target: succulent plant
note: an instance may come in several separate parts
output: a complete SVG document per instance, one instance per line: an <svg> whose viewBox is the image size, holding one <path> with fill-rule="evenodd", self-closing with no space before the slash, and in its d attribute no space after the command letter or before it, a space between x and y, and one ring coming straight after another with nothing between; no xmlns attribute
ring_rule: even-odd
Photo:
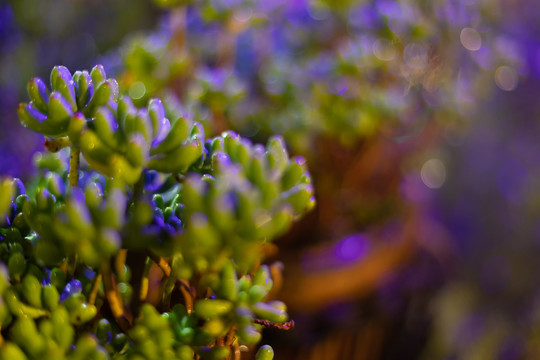
<svg viewBox="0 0 540 360"><path fill-rule="evenodd" d="M264 264L264 249L297 219L314 206L313 188L305 159L297 157L290 158L281 136L270 137L266 145L255 144L231 131L206 139L203 126L186 116L169 120L160 99L151 99L145 107L137 108L128 95L119 96L116 80L107 77L102 66L97 65L90 71L76 71L72 75L66 67L58 66L51 71L51 91L40 78L31 79L28 86L30 102L19 105L18 115L23 125L46 136L45 146L51 153L70 151L69 166L56 166L40 176L27 189L19 179L5 178L0 183L0 214L3 220L0 230L0 321L3 341L0 359L79 358L108 359L220 359L239 358L240 345L254 346L261 340L261 328L268 326L286 329L295 325L288 317L285 304L268 298L278 266ZM273 351L267 345L257 352L256 359L273 359Z"/></svg>

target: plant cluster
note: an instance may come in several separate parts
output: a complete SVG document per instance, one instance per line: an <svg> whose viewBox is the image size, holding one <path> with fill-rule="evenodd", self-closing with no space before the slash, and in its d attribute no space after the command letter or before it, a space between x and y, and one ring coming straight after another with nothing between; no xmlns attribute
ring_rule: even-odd
<svg viewBox="0 0 540 360"><path fill-rule="evenodd" d="M71 74L64 66L55 66L51 73L49 90L41 79L35 78L28 83L30 102L19 105L18 114L22 125L46 136L45 149L60 155L55 161L44 155L41 164L46 173L25 187L19 179L5 179L1 181L0 206L3 221L0 230L0 320L2 345L0 359L10 360L48 358L63 359L239 359L242 346L252 347L260 341L262 327L289 328L295 325L288 317L285 303L268 298L275 280L280 278L280 266L262 263L272 240L286 231L292 222L314 206L313 187L303 157L290 158L281 137L271 137L265 146L253 143L231 131L208 139L203 127L186 115L169 119L160 99L151 99L145 107L136 107L128 95L120 95L116 80L107 77L101 65ZM273 359L273 350L268 346L262 346L255 357L260 360ZM69 150L69 167L59 161Z"/></svg>
<svg viewBox="0 0 540 360"><path fill-rule="evenodd" d="M484 30L493 27L497 18L482 17L484 13L496 14L497 5L484 3L452 4L438 1L421 3L404 0L378 1L360 3L310 0L294 3L277 1L261 3L247 1L157 2L171 7L159 31L133 37L122 46L119 85L123 91L137 93L142 103L155 96L166 98L169 112L179 114L188 111L210 133L230 127L242 135L262 141L272 134L281 134L295 152L308 158L319 180L318 199L324 212L337 218L320 221L315 236L323 241L332 236L346 236L360 228L364 229L391 218L404 203L398 185L409 172L413 178L430 156L444 159L446 152L433 143L459 144L466 124L462 115L467 107L490 91L497 66L516 66L507 54L496 49L497 33ZM370 161L379 167L391 157L384 156L379 163L371 153L368 160L362 157L380 141L388 147L400 147L394 165L390 165L379 183L366 190L362 186L370 180L356 179L364 172L350 170ZM483 47L477 51L471 51L463 46L460 34L464 29L481 38ZM312 236L306 236L307 242L318 241ZM372 150L379 154L389 150ZM344 224L341 230L334 223ZM483 91L471 91L481 86Z"/></svg>
<svg viewBox="0 0 540 360"><path fill-rule="evenodd" d="M5 358L49 356L133 358L170 355L169 348L180 358L236 357L240 346L257 342L261 327L289 328L282 303L273 301L272 283L279 284L279 266L260 265L272 248L271 241L312 205L313 189L302 157L289 158L282 142L308 159L318 186L319 213L297 228L293 255L310 253L302 245L325 242L329 245L314 276L332 268L332 259L359 231L366 232L397 220L417 205L416 184L423 189L420 167L431 157L445 164L448 149L432 149L445 142L453 146L461 143L463 116L496 86L509 91L537 67L525 45L533 36L521 36L523 17L511 14L512 6L498 2L444 1L418 2L407 0L350 1L152 0L166 9L160 29L130 38L121 48L99 58L119 80L108 79L102 67L73 74L61 66L52 70L50 90L40 79L33 79L27 88L32 101L19 107L21 123L46 136L47 153L38 153L35 159L42 175L24 186L19 180L4 179L0 196L0 208L6 211L0 226L1 257L6 268L0 300L4 315L1 325ZM33 73L56 62L47 56L62 48L63 64L84 64L120 41L124 34L152 22L150 3L144 1L117 2L101 12L98 6L63 0L52 7L23 0L0 6L0 17L11 14L0 25L0 34L20 26L0 39L3 55L0 66L13 84L0 83L0 93L13 93L18 74ZM27 142L17 133L18 143L5 141L0 149L20 155ZM463 328L443 324L439 333L450 334L447 347L454 346ZM22 166L13 156L0 164L11 172ZM351 251L346 261L362 263L364 252ZM8 109L9 100L16 96L0 96L0 108ZM521 180L523 172L510 165L511 173ZM16 133L3 124L5 140ZM205 306L215 307L215 317L205 315ZM296 287L297 298L314 299ZM36 349L29 349L30 338L39 338ZM452 295L440 308L455 306ZM66 333L70 344L53 334ZM266 347L259 356L270 356ZM80 19L76 33L74 19Z"/></svg>
<svg viewBox="0 0 540 360"><path fill-rule="evenodd" d="M485 51L470 51L464 48L459 38L460 31L471 24L485 12L495 13L493 4L469 4L462 9L450 4L434 2L428 4L397 0L358 4L346 1L338 3L313 0L292 4L277 2L259 4L249 1L206 1L195 4L188 2L156 2L173 8L169 15L170 23L165 29L147 36L137 36L125 45L121 55L124 67L119 86L126 88L145 86L141 96L145 100L157 94L176 97L203 121L208 112L239 132L264 137L274 133L282 134L299 152L310 152L317 136L334 137L347 146L391 128L396 137L416 135L435 114L451 130L456 131L457 110L482 93L469 91L493 79L493 70L500 65L518 66L510 56L495 49L496 38L483 34ZM483 17L482 26L489 28L495 20ZM473 57L466 67L458 61L462 57ZM467 73L469 78L456 80L458 72ZM475 29L467 29L480 37Z"/></svg>

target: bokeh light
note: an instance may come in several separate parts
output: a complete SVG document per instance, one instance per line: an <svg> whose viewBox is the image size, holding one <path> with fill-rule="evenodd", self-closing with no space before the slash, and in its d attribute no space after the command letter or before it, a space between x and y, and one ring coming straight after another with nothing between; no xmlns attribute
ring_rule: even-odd
<svg viewBox="0 0 540 360"><path fill-rule="evenodd" d="M512 91L517 87L518 83L518 75L515 70L511 67L507 66L499 66L495 71L495 81L498 87L503 90L508 91Z"/></svg>
<svg viewBox="0 0 540 360"><path fill-rule="evenodd" d="M460 39L463 46L468 50L473 51L477 51L481 49L482 45L482 39L478 31L473 28L463 28L460 34Z"/></svg>
<svg viewBox="0 0 540 360"><path fill-rule="evenodd" d="M420 172L423 183L429 188L433 189L437 189L441 187L444 183L446 179L446 168L443 162L439 159L434 158L428 160L423 164Z"/></svg>

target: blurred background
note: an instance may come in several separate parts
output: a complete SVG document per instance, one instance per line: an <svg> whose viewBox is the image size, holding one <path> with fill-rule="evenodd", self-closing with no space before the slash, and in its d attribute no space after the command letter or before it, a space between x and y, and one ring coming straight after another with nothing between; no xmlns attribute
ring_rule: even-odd
<svg viewBox="0 0 540 360"><path fill-rule="evenodd" d="M278 359L540 359L540 288L535 281L540 271L540 193L534 190L540 185L540 31L540 6L533 0L361 0L199 0L16 0L0 2L0 173L29 179L37 170L44 139L21 126L16 115L17 103L26 100L26 84L32 76L46 78L54 65L63 64L73 71L103 64L108 74L119 79L121 91L132 96L140 107L153 97L163 98L170 118L186 113L203 124L211 136L230 128L260 143L273 134L282 134L292 154L305 156L315 183L318 206L281 239L267 261L283 263L283 278L275 281L280 290L273 295L285 301L296 324L294 331L265 330L264 342L273 345Z"/></svg>

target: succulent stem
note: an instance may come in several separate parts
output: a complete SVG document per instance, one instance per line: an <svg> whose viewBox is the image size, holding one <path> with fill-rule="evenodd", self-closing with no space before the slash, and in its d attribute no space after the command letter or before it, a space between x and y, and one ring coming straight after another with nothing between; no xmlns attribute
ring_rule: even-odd
<svg viewBox="0 0 540 360"><path fill-rule="evenodd" d="M144 169L141 173L141 174L138 181L134 184L132 197L131 202L135 204L136 203L140 200L143 194L144 189L145 175L148 170L149 169Z"/></svg>
<svg viewBox="0 0 540 360"><path fill-rule="evenodd" d="M153 263L152 258L148 257L147 256L141 280L140 293L139 297L140 301L145 301L148 295L149 285L149 275L151 267Z"/></svg>
<svg viewBox="0 0 540 360"><path fill-rule="evenodd" d="M90 305L94 305L96 300L98 291L102 281L102 274L97 274L92 285L92 287L91 291L89 295L88 302Z"/></svg>
<svg viewBox="0 0 540 360"><path fill-rule="evenodd" d="M69 183L71 187L75 187L78 186L79 172L80 151L78 147L72 146L70 150L70 158L69 173L68 177L69 179Z"/></svg>
<svg viewBox="0 0 540 360"><path fill-rule="evenodd" d="M162 304L166 309L170 309L170 304L172 293L175 287L176 283L174 278L172 277L168 277L164 284L162 299Z"/></svg>
<svg viewBox="0 0 540 360"><path fill-rule="evenodd" d="M127 249L120 249L115 259L115 269L117 273L118 274L124 271L124 268L126 263L127 253Z"/></svg>
<svg viewBox="0 0 540 360"><path fill-rule="evenodd" d="M192 290L188 282L184 280L180 279L175 279L183 296L185 301L185 305L188 313L191 313L193 309L194 295L191 290ZM149 256L163 272L166 277L170 277L172 273L171 265L164 259L154 254L149 254Z"/></svg>
<svg viewBox="0 0 540 360"><path fill-rule="evenodd" d="M108 261L104 261L101 267L106 297L110 308L114 318L117 323L123 331L127 331L129 327L129 324L126 318L125 318L123 306L120 298L116 290L116 285Z"/></svg>
<svg viewBox="0 0 540 360"><path fill-rule="evenodd" d="M255 324L259 324L269 328L273 328L283 330L290 330L294 329L295 324L293 319L284 323L277 323L270 321L258 319L254 319Z"/></svg>
<svg viewBox="0 0 540 360"><path fill-rule="evenodd" d="M233 325L225 337L224 340L225 345L229 346L233 345L234 341L235 341L236 325Z"/></svg>
<svg viewBox="0 0 540 360"><path fill-rule="evenodd" d="M241 360L241 351L239 346L238 341L234 341L233 346L234 356L234 360Z"/></svg>
<svg viewBox="0 0 540 360"><path fill-rule="evenodd" d="M161 257L154 254L149 254L149 256L163 272L167 277L170 276L172 271L170 266L165 259Z"/></svg>
<svg viewBox="0 0 540 360"><path fill-rule="evenodd" d="M183 282L180 281L180 286L179 284L180 291L181 291L184 298L186 310L187 310L188 314L191 314L193 310L193 295L190 290L188 286Z"/></svg>
<svg viewBox="0 0 540 360"><path fill-rule="evenodd" d="M184 50L186 46L187 22L187 8L182 6L171 9L170 24L172 32L171 41L174 47L180 51Z"/></svg>

